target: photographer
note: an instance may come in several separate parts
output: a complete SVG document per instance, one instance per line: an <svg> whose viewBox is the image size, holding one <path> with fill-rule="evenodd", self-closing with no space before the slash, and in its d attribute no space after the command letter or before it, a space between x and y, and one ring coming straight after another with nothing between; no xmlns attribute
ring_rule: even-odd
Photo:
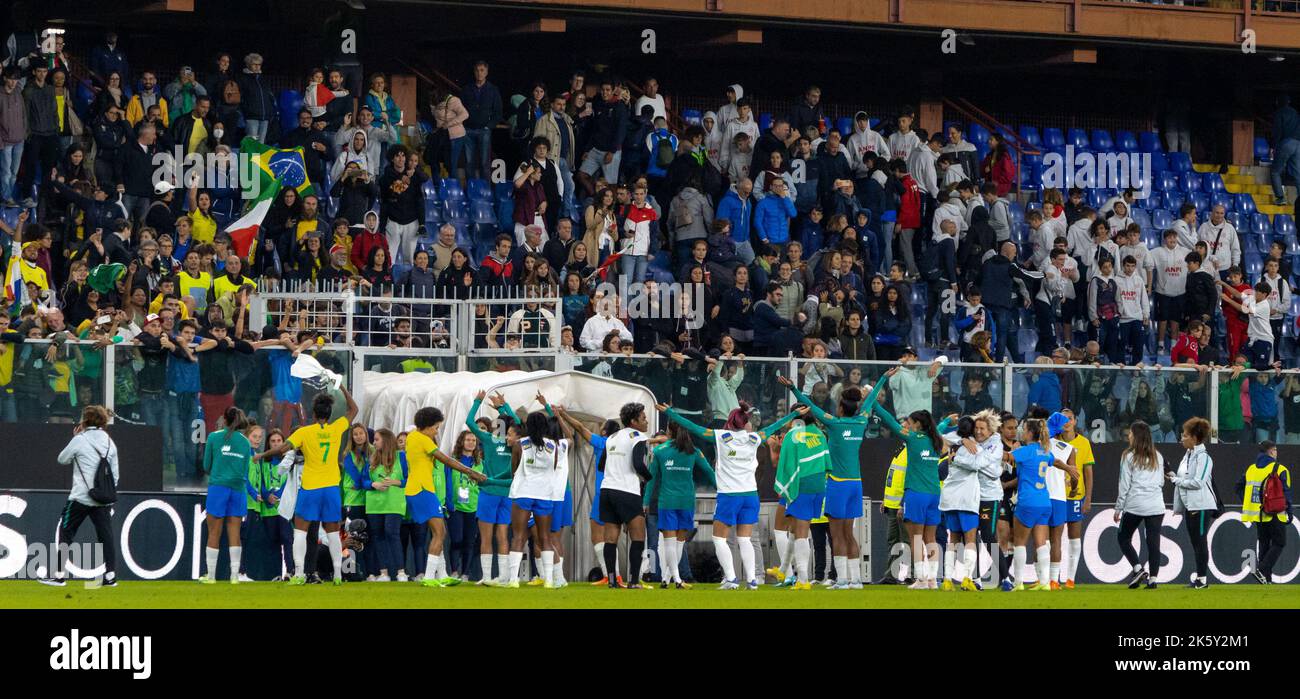
<svg viewBox="0 0 1300 699"><path fill-rule="evenodd" d="M58 457L59 464L73 465L73 480L69 498L62 513L58 533L58 542L63 545L70 545L83 521L89 517L95 529L98 542L102 546L105 569L103 584L106 588L116 586L116 545L110 519L112 502L102 503L92 498L91 493L102 460L107 461L111 469L114 492L119 479L118 453L115 444L104 429L108 422L109 413L102 405L89 405L83 409L81 421L73 430L74 436ZM65 586L66 548L60 548L55 569L52 576L40 580L43 585Z"/></svg>

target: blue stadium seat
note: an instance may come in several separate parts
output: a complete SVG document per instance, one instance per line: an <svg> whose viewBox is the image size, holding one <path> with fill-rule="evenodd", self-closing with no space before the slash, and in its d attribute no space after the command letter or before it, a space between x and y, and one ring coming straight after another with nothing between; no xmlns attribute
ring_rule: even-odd
<svg viewBox="0 0 1300 699"><path fill-rule="evenodd" d="M1234 195L1235 203L1234 209L1244 215L1250 215L1257 212L1257 208L1253 196L1249 193L1239 193Z"/></svg>
<svg viewBox="0 0 1300 699"><path fill-rule="evenodd" d="M1232 212L1235 201L1233 196L1229 193L1222 191L1217 191L1210 194L1210 205L1212 208L1218 206L1223 206L1226 212Z"/></svg>
<svg viewBox="0 0 1300 699"><path fill-rule="evenodd" d="M406 275L412 267L412 265L405 263L401 263L392 265L392 271L393 279L400 282ZM417 243L417 249L419 249L418 241Z"/></svg>
<svg viewBox="0 0 1300 699"><path fill-rule="evenodd" d="M1123 130L1116 132L1115 139L1116 145L1120 151L1127 152L1134 152L1138 151L1138 144L1136 136L1132 131Z"/></svg>
<svg viewBox="0 0 1300 699"><path fill-rule="evenodd" d="M1242 262L1246 272L1247 277L1253 279L1258 278L1262 270L1263 265L1261 256L1257 252L1252 256L1243 255Z"/></svg>
<svg viewBox="0 0 1300 699"><path fill-rule="evenodd" d="M1060 128L1044 128L1042 134L1042 145L1048 149L1059 148L1063 148L1065 144L1065 138Z"/></svg>
<svg viewBox="0 0 1300 699"><path fill-rule="evenodd" d="M1256 160L1262 164L1267 164L1271 162L1270 147L1268 141L1263 137L1256 136L1254 140L1254 155Z"/></svg>
<svg viewBox="0 0 1300 699"><path fill-rule="evenodd" d="M441 199L447 201L463 201L465 197L464 192L458 179L454 178L443 178L440 183L440 187Z"/></svg>
<svg viewBox="0 0 1300 699"><path fill-rule="evenodd" d="M1108 200L1111 195L1109 190L1100 188L1093 188L1085 190L1086 198L1088 205L1095 209L1099 209Z"/></svg>
<svg viewBox="0 0 1300 699"><path fill-rule="evenodd" d="M972 122L969 127L966 138L978 146L987 146L990 134L987 128L980 124Z"/></svg>
<svg viewBox="0 0 1300 699"><path fill-rule="evenodd" d="M1224 183L1220 174L1216 172L1204 173L1201 178L1202 179L1201 190L1207 192L1221 192L1226 191Z"/></svg>
<svg viewBox="0 0 1300 699"><path fill-rule="evenodd" d="M1025 212L1026 214L1033 211L1040 211L1042 207L1041 202L1037 200L1033 200L1028 202L1025 206Z"/></svg>
<svg viewBox="0 0 1300 699"><path fill-rule="evenodd" d="M1163 192L1153 188L1153 190L1145 200L1140 200L1141 206L1149 210L1164 208L1164 199Z"/></svg>
<svg viewBox="0 0 1300 699"><path fill-rule="evenodd" d="M1026 165L1021 168L1021 188L1030 191L1037 191L1041 190L1042 170L1041 164L1036 165Z"/></svg>
<svg viewBox="0 0 1300 699"><path fill-rule="evenodd" d="M494 184L494 199L499 203L503 201L513 199L513 184L510 180Z"/></svg>
<svg viewBox="0 0 1300 699"><path fill-rule="evenodd" d="M426 223L439 224L444 220L442 205L438 201L426 199L425 204L425 219Z"/></svg>
<svg viewBox="0 0 1300 699"><path fill-rule="evenodd" d="M1277 214L1273 217L1274 231L1277 236L1294 236L1296 233L1296 225L1293 216L1288 214Z"/></svg>
<svg viewBox="0 0 1300 699"><path fill-rule="evenodd" d="M691 125L700 125L702 118L702 112L698 109L683 109L681 113L684 121Z"/></svg>
<svg viewBox="0 0 1300 699"><path fill-rule="evenodd" d="M1160 173L1159 177L1155 181L1156 188L1160 191L1168 193L1179 189L1179 183L1177 174L1171 171L1165 171Z"/></svg>
<svg viewBox="0 0 1300 699"><path fill-rule="evenodd" d="M1193 171L1191 159L1189 154L1182 152L1175 152L1167 155L1168 162L1171 170L1181 173L1188 173Z"/></svg>
<svg viewBox="0 0 1300 699"><path fill-rule="evenodd" d="M1174 215L1170 210L1164 209L1156 209L1151 212L1151 219L1153 228L1162 231L1169 229L1172 225L1174 219Z"/></svg>
<svg viewBox="0 0 1300 699"><path fill-rule="evenodd" d="M1141 238L1144 245L1151 249L1161 246L1162 242L1162 233L1153 228L1145 228L1144 226Z"/></svg>
<svg viewBox="0 0 1300 699"><path fill-rule="evenodd" d="M443 212L446 222L453 223L458 220L464 221L469 218L469 214L466 202L462 199L458 200L447 200L443 202Z"/></svg>
<svg viewBox="0 0 1300 699"><path fill-rule="evenodd" d="M1151 217L1145 209L1135 206L1130 212L1130 217L1144 229L1152 229Z"/></svg>
<svg viewBox="0 0 1300 699"><path fill-rule="evenodd" d="M1024 208L1018 201L1012 200L1008 207L1011 223L1016 224L1024 222Z"/></svg>
<svg viewBox="0 0 1300 699"><path fill-rule="evenodd" d="M1225 215L1225 220L1229 222L1242 236L1247 237L1248 230L1243 228L1243 223L1248 224L1249 219L1241 214L1237 212L1229 210Z"/></svg>
<svg viewBox="0 0 1300 699"><path fill-rule="evenodd" d="M847 137L853 133L853 118L846 116L838 118L835 122L835 129L841 133L841 135Z"/></svg>
<svg viewBox="0 0 1300 699"><path fill-rule="evenodd" d="M1019 138L1027 144L1036 148L1041 145L1041 138L1037 128L1030 125L1021 125L1019 129Z"/></svg>
<svg viewBox="0 0 1300 699"><path fill-rule="evenodd" d="M1163 153L1163 148L1160 141L1159 134L1153 131L1143 131L1138 134L1139 150L1146 153Z"/></svg>
<svg viewBox="0 0 1300 699"><path fill-rule="evenodd" d="M491 223L495 224L496 220L496 212L493 203L488 200L473 200L470 206L470 217L473 222L477 224Z"/></svg>
<svg viewBox="0 0 1300 699"><path fill-rule="evenodd" d="M287 89L280 92L277 99L281 128L285 134L296 128L298 124L298 114L303 104L303 97L297 90Z"/></svg>
<svg viewBox="0 0 1300 699"><path fill-rule="evenodd" d="M1115 150L1115 144L1108 130L1100 129L1095 129L1091 131L1090 138L1092 148L1100 152L1107 152Z"/></svg>
<svg viewBox="0 0 1300 699"><path fill-rule="evenodd" d="M469 223L463 219L458 219L449 222L456 229L456 244L459 246L467 246L472 245L473 241L470 235L470 230Z"/></svg>
<svg viewBox="0 0 1300 699"><path fill-rule="evenodd" d="M1271 236L1272 232L1272 227L1268 215L1256 212L1251 216L1251 229L1252 233L1262 236Z"/></svg>
<svg viewBox="0 0 1300 699"><path fill-rule="evenodd" d="M490 183L483 179L475 178L468 180L469 197L471 201L492 201L492 188Z"/></svg>
<svg viewBox="0 0 1300 699"><path fill-rule="evenodd" d="M1165 208L1175 213L1187 200L1187 195L1180 191L1174 190L1165 193L1163 203Z"/></svg>
<svg viewBox="0 0 1300 699"><path fill-rule="evenodd" d="M773 121L773 115L770 113L761 113L759 116L759 125L761 133L769 130Z"/></svg>
<svg viewBox="0 0 1300 699"><path fill-rule="evenodd" d="M427 204L428 202L432 202L436 203L439 199L437 189L433 181L431 180L426 180L422 185L422 191Z"/></svg>
<svg viewBox="0 0 1300 699"><path fill-rule="evenodd" d="M1164 172L1169 169L1167 158L1164 153L1151 153L1146 154L1150 159L1150 169L1154 176Z"/></svg>
<svg viewBox="0 0 1300 699"><path fill-rule="evenodd" d="M1187 195L1187 201L1193 204L1196 208L1197 214L1199 219L1204 219L1208 218L1210 202L1209 196L1202 192L1193 192Z"/></svg>
<svg viewBox="0 0 1300 699"><path fill-rule="evenodd" d="M1066 143L1073 146L1077 150L1090 150L1091 146L1086 131L1080 128L1070 128L1066 134Z"/></svg>
<svg viewBox="0 0 1300 699"><path fill-rule="evenodd" d="M1182 171L1178 178L1181 191L1188 193L1200 192L1202 179L1199 173L1187 171Z"/></svg>

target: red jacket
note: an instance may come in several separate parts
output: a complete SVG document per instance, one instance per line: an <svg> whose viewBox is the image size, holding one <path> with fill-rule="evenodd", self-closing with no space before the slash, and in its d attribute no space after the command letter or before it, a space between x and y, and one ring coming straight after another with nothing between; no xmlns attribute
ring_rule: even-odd
<svg viewBox="0 0 1300 699"><path fill-rule="evenodd" d="M368 264L371 251L375 248L381 248L385 250L387 259L391 264L392 258L391 253L388 249L386 237L382 232L365 230L354 237L351 252L351 262L355 269L360 270L365 268Z"/></svg>
<svg viewBox="0 0 1300 699"><path fill-rule="evenodd" d="M1015 186L1016 168L1009 154L993 162L991 152L984 160L981 169L982 174L986 180L991 180L996 184L998 197L1005 197Z"/></svg>
<svg viewBox="0 0 1300 699"><path fill-rule="evenodd" d="M918 229L922 226L921 203L921 189L919 185L910 174L904 174L900 182L903 192L900 198L900 203L896 226L901 229Z"/></svg>

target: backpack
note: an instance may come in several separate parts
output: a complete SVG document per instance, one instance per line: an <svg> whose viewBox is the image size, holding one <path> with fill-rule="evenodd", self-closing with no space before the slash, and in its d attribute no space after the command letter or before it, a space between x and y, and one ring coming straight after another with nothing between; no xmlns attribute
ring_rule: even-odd
<svg viewBox="0 0 1300 699"><path fill-rule="evenodd" d="M1271 473L1265 478L1262 491L1261 504L1261 510L1264 514L1275 515L1286 511L1287 507L1286 496L1282 480L1278 473L1279 464L1275 462Z"/></svg>
<svg viewBox="0 0 1300 699"><path fill-rule="evenodd" d="M670 136L662 136L657 141L655 150L656 166L661 169L665 169L670 166L676 155L676 151L672 144L672 140Z"/></svg>
<svg viewBox="0 0 1300 699"><path fill-rule="evenodd" d="M112 473L111 464L107 458L108 452L107 449L100 457L92 483L87 483L89 497L101 505L111 505L117 502L116 484ZM79 466L74 469L78 475L82 474Z"/></svg>

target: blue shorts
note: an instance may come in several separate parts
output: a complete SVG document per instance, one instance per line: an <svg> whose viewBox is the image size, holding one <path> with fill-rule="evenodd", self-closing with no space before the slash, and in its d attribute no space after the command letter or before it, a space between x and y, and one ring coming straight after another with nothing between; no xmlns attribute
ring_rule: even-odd
<svg viewBox="0 0 1300 699"><path fill-rule="evenodd" d="M509 497L480 492L476 514L479 521L497 525L508 525L511 521L511 507L512 503Z"/></svg>
<svg viewBox="0 0 1300 699"><path fill-rule="evenodd" d="M923 493L912 490L905 490L902 503L903 517L904 521L929 526L937 526L941 519L938 507L940 496L936 493Z"/></svg>
<svg viewBox="0 0 1300 699"><path fill-rule="evenodd" d="M559 532L563 527L572 526L574 522L573 515L573 508L572 491L566 488L564 500L560 501L553 501L551 529L552 532Z"/></svg>
<svg viewBox="0 0 1300 699"><path fill-rule="evenodd" d="M516 498L512 503L520 509L530 512L534 517L551 516L554 505L554 501L531 498ZM533 523L530 520L530 527Z"/></svg>
<svg viewBox="0 0 1300 699"><path fill-rule="evenodd" d="M243 517L248 509L247 496L245 492L219 485L209 485L207 493L205 508L208 515L221 518L228 517Z"/></svg>
<svg viewBox="0 0 1300 699"><path fill-rule="evenodd" d="M595 472L596 478L596 483L592 498L592 503L589 514L589 519L598 525L603 525L604 523L600 518L601 487L603 480L603 471L598 470Z"/></svg>
<svg viewBox="0 0 1300 699"><path fill-rule="evenodd" d="M1051 527L1056 527L1064 525L1067 520L1067 506L1066 501L1060 500L1051 500L1051 512L1048 524Z"/></svg>
<svg viewBox="0 0 1300 699"><path fill-rule="evenodd" d="M1048 525L1050 521L1052 508L1049 506L1029 506L1021 504L1017 506L1014 514L1014 518L1027 528L1031 528L1042 525L1044 526Z"/></svg>
<svg viewBox="0 0 1300 699"><path fill-rule="evenodd" d="M944 526L949 532L962 533L977 529L979 525L979 515L973 512L959 511L944 511L942 514Z"/></svg>
<svg viewBox="0 0 1300 699"><path fill-rule="evenodd" d="M1078 522L1083 520L1082 503L1084 501L1080 500L1067 500L1066 523Z"/></svg>
<svg viewBox="0 0 1300 699"><path fill-rule="evenodd" d="M440 500L436 493L429 491L421 491L418 495L407 495L407 510L413 522L424 524L434 518L440 519L444 518Z"/></svg>
<svg viewBox="0 0 1300 699"><path fill-rule="evenodd" d="M800 494L793 502L786 505L786 515L801 521L809 521L819 518L823 510L826 495L823 491L819 493L808 493Z"/></svg>
<svg viewBox="0 0 1300 699"><path fill-rule="evenodd" d="M828 518L837 519L855 519L863 516L862 499L863 493L861 480L853 480L845 481L828 479L825 495L825 514Z"/></svg>
<svg viewBox="0 0 1300 699"><path fill-rule="evenodd" d="M326 486L321 488L311 489L299 489L295 507L295 516L310 522L326 522L330 523L339 522L342 518L342 504L341 491L338 486Z"/></svg>
<svg viewBox="0 0 1300 699"><path fill-rule="evenodd" d="M658 531L691 531L694 527L694 510L682 509L658 509L657 526Z"/></svg>
<svg viewBox="0 0 1300 699"><path fill-rule="evenodd" d="M742 495L719 493L713 520L729 526L748 525L757 524L760 506L757 494Z"/></svg>

